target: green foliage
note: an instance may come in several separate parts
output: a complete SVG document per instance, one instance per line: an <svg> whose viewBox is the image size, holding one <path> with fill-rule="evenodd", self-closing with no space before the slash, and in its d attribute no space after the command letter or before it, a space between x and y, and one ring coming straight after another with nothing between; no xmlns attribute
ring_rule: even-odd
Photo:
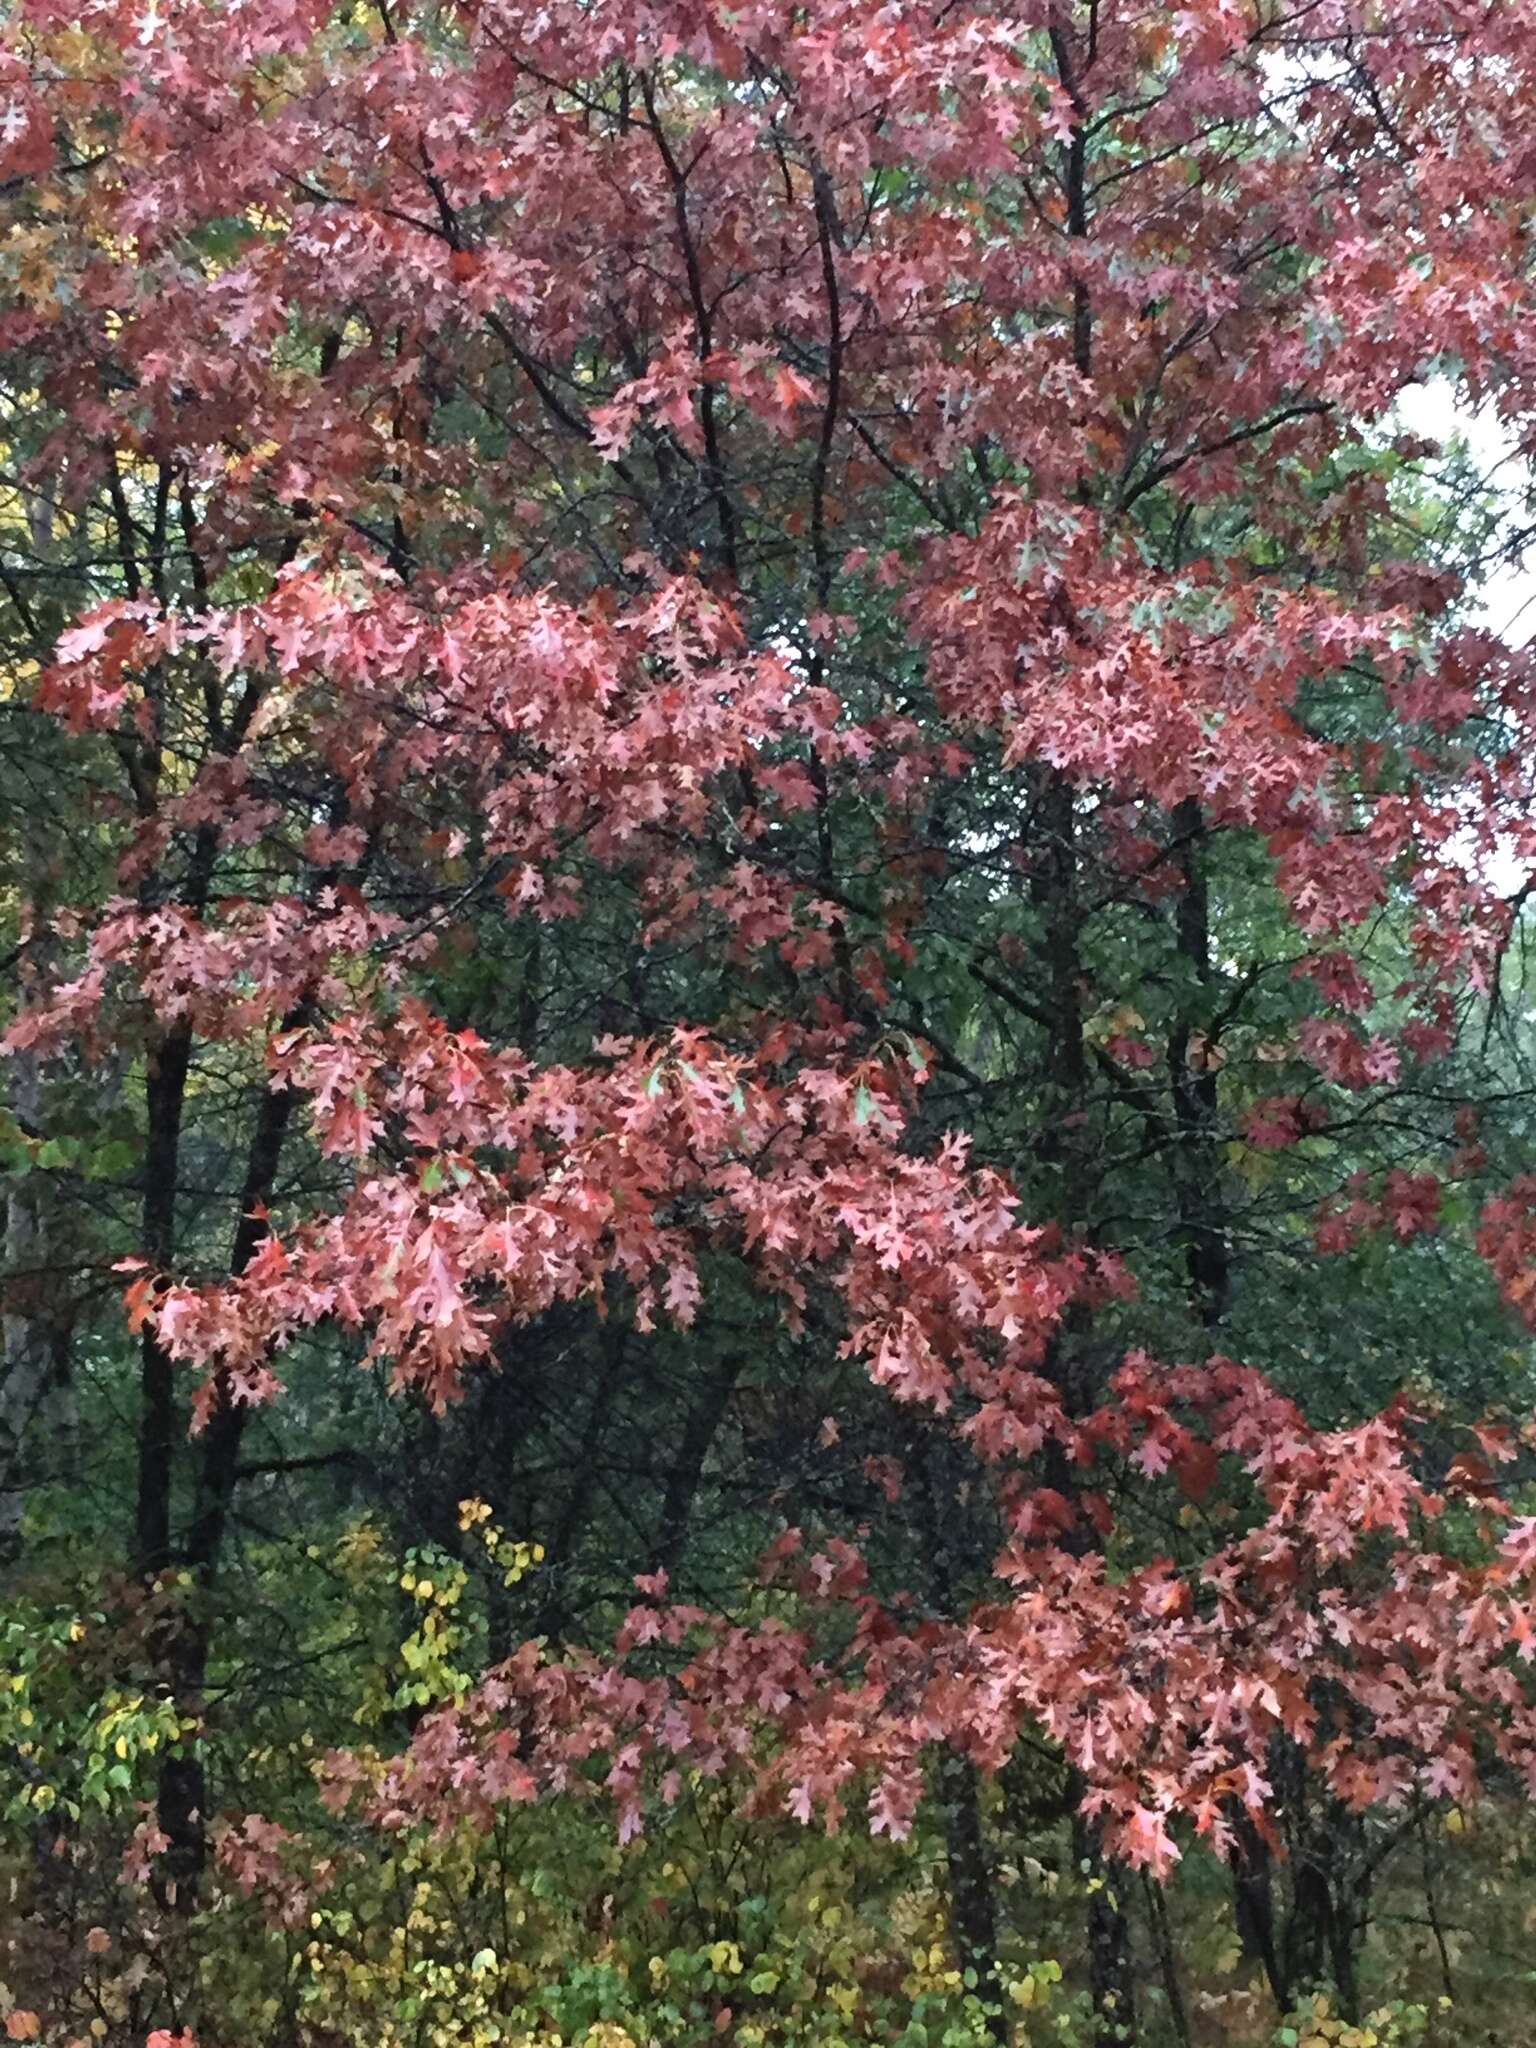
<svg viewBox="0 0 1536 2048"><path fill-rule="evenodd" d="M174 1703L147 1690L125 1689L110 1677L111 1661L100 1655L109 1634L108 1616L25 1600L9 1607L0 1621L0 1811L12 1829L24 1829L48 1815L61 1824L98 1823L124 1814L152 1788L159 1758L183 1736L185 1724Z"/></svg>

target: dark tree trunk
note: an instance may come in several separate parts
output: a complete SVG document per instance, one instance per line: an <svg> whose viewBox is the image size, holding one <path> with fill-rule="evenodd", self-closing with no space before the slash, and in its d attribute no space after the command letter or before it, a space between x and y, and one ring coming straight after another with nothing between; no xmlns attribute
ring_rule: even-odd
<svg viewBox="0 0 1536 2048"><path fill-rule="evenodd" d="M1134 1958L1128 1910L1130 1874L1121 1863L1104 1855L1099 1830L1092 1820L1080 1814L1075 1817L1073 1843L1075 1861L1088 1887L1088 1971L1096 2048L1135 2041L1137 2034Z"/></svg>
<svg viewBox="0 0 1536 2048"><path fill-rule="evenodd" d="M951 1922L958 1958L985 2010L988 2035L1003 2045L1010 2037L998 1965L998 1932L996 1899L981 1807L979 1773L970 1759L947 1748L940 1756L935 1775L943 1819L951 1902Z"/></svg>
<svg viewBox="0 0 1536 2048"><path fill-rule="evenodd" d="M1292 2005L1291 1980L1283 1962L1277 1935L1273 1880L1273 1855L1247 1815L1240 1810L1234 1818L1234 1849L1231 1868L1235 1923L1243 1959L1252 1967L1262 1968L1278 2010L1284 2014Z"/></svg>
<svg viewBox="0 0 1536 2048"><path fill-rule="evenodd" d="M936 1760L934 1781L943 1819L952 1937L962 1970L972 1975L975 1993L985 2006L988 2035L1001 2045L1009 2038L998 1960L998 1918L994 1877L981 1803L979 1772L970 1758L944 1747ZM966 1574L975 1564L968 1514L956 1496L942 1441L928 1423L914 1419L908 1427L908 1463L914 1486L913 1499L926 1552L932 1604L946 1617L957 1618L966 1597Z"/></svg>
<svg viewBox="0 0 1536 2048"><path fill-rule="evenodd" d="M162 1632L161 1651L166 1684L184 1719L195 1722L202 1714L211 1642L211 1595L223 1549L248 1411L221 1383L202 1437L192 1516L181 1558L190 1579L189 1597L173 1609ZM199 1738L192 1733L163 1762L158 1789L157 1821L168 1842L160 1865L164 1899L183 1913L195 1910L207 1860L206 1774ZM153 1538L167 1562L170 1556L171 1463L175 1413L170 1361L146 1325L146 1431L153 1434L140 1464L141 1569L149 1571L147 1541ZM237 1279L246 1269L269 1232L264 1210L271 1196L295 1100L291 1088L264 1091L248 1156L230 1262L230 1274ZM169 1263L174 1218L167 1213L153 1263ZM178 1135L187 1064L182 1057L175 1125ZM302 1010L286 1020L290 1028L305 1019ZM166 1201L175 1201L172 1182Z"/></svg>

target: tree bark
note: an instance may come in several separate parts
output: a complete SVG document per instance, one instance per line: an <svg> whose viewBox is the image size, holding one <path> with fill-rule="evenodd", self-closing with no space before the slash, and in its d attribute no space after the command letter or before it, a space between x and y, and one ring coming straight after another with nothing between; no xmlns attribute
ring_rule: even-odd
<svg viewBox="0 0 1536 2048"><path fill-rule="evenodd" d="M168 1684L184 1717L195 1721L202 1715L211 1641L211 1595L223 1550L231 1502L238 1479L239 1452L250 1410L221 1382L201 1440L191 1521L181 1556L191 1580L191 1603L179 1608L165 1644ZM159 1779L157 1820L168 1841L162 1862L167 1900L185 1913L195 1908L207 1861L206 1771L199 1742L192 1736L165 1758ZM268 1234L266 1206L273 1193L282 1150L295 1105L295 1092L286 1086L264 1091L249 1152L229 1265L232 1279L243 1274ZM308 1013L302 1009L285 1020L285 1028L294 1028Z"/></svg>

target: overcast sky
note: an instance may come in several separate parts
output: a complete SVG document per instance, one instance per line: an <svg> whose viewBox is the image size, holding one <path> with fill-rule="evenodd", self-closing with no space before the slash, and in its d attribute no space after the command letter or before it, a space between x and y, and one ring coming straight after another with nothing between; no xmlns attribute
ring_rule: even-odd
<svg viewBox="0 0 1536 2048"><path fill-rule="evenodd" d="M1531 467L1511 454L1509 438L1487 408L1476 415L1457 403L1453 386L1446 380L1438 379L1405 392L1398 401L1395 415L1403 428L1445 444L1457 438L1464 440L1473 459L1507 504L1506 516L1511 529L1531 522L1526 507L1532 488ZM1481 619L1517 646L1536 638L1536 547L1531 547L1520 564L1500 568L1486 581L1476 608Z"/></svg>

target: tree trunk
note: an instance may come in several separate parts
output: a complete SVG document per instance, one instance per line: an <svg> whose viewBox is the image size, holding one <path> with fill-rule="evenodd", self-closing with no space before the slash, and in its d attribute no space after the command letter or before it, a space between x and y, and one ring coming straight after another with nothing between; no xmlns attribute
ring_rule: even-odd
<svg viewBox="0 0 1536 2048"><path fill-rule="evenodd" d="M211 1638L210 1597L221 1557L238 1469L238 1455L249 1411L221 1384L202 1437L191 1521L181 1558L188 1571L190 1597L177 1603L162 1629L159 1644L165 1685L185 1720L196 1722L202 1714ZM172 1362L148 1324L144 1331L145 1396L140 1468L140 1562L146 1577L164 1571L172 1561L171 1494L175 1412ZM157 1822L166 1839L160 1881L165 1901L186 1914L195 1909L207 1858L206 1775L198 1737L192 1733L167 1755L160 1770ZM191 1040L184 1037L168 1041L176 1057L152 1067L150 1157L162 1160L163 1181L151 1177L146 1194L146 1239L156 1268L168 1265L174 1244L174 1181ZM230 1261L231 1277L243 1274L269 1231L265 1216L295 1101L291 1088L264 1090L250 1147ZM303 1021L302 1010L285 1021L288 1029Z"/></svg>
<svg viewBox="0 0 1536 2048"><path fill-rule="evenodd" d="M1098 1826L1080 1813L1074 1819L1073 1845L1075 1862L1089 1890L1087 1936L1090 1998L1094 2017L1094 2041L1097 2048L1136 2041L1137 2033L1134 1962L1128 1913L1129 1873L1121 1863L1104 1855Z"/></svg>
<svg viewBox="0 0 1536 2048"><path fill-rule="evenodd" d="M985 2006L987 2031L992 2040L1005 2045L1009 2032L997 1956L998 1920L993 1870L987 1844L978 1770L971 1759L951 1748L942 1748L935 1765L935 1783L943 1817L952 1934L961 1969L972 1975L975 1993ZM957 1618L965 1597L963 1577L968 1561L964 1541L965 1515L948 1482L932 1427L915 1417L908 1426L908 1460L914 1481L914 1498L927 1555L931 1596L936 1609L948 1618Z"/></svg>
<svg viewBox="0 0 1536 2048"><path fill-rule="evenodd" d="M1293 2002L1290 1976L1283 1963L1277 1937L1271 1850L1245 1813L1239 1810L1234 1819L1234 1848L1231 1869L1235 1924L1242 1956L1251 1968L1262 1968L1280 2014L1289 2011Z"/></svg>
<svg viewBox="0 0 1536 2048"><path fill-rule="evenodd" d="M1009 2031L998 1964L998 1927L993 1875L987 1850L977 1767L969 1758L947 1748L940 1754L936 1775L944 1828L951 1901L951 1923L958 1958L985 2010L988 2035L997 2043L1007 2044Z"/></svg>

